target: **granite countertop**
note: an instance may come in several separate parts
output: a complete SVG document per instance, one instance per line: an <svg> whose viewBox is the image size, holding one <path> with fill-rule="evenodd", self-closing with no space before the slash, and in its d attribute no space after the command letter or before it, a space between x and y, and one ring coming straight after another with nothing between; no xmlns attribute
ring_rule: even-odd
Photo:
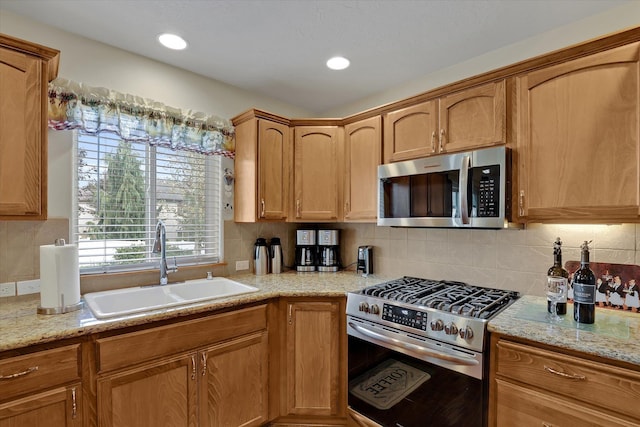
<svg viewBox="0 0 640 427"><path fill-rule="evenodd" d="M546 298L524 295L488 323L488 331L508 336L525 339L550 345L563 349L573 350L601 357L640 365L640 318L637 314L602 308L596 308L596 319L594 324L589 325L576 323L573 319L573 307L569 304L567 310L567 315L563 316L563 320L557 323L553 323L546 319Z"/></svg>
<svg viewBox="0 0 640 427"><path fill-rule="evenodd" d="M334 297L345 296L347 292L354 291L384 281L384 279L371 276L366 278L349 271L334 273L299 273L291 271L281 274L272 274L261 276L246 274L229 277L230 279L259 288L257 292L165 309L106 319L97 319L85 303L81 310L60 315L44 315L35 313L40 302L39 294L5 298L0 298L0 352L58 340L65 339L168 319L264 301L276 297Z"/></svg>

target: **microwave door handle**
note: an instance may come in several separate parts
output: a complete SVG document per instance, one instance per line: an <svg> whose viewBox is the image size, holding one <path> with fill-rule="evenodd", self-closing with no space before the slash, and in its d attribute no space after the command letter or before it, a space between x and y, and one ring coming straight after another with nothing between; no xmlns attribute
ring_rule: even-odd
<svg viewBox="0 0 640 427"><path fill-rule="evenodd" d="M468 176L470 164L470 156L464 155L462 158L459 177L459 184L460 188L459 193L459 204L461 213L460 216L462 225L470 224L468 212Z"/></svg>
<svg viewBox="0 0 640 427"><path fill-rule="evenodd" d="M420 354L458 364L471 366L480 364L474 357L467 357L455 355L448 353L434 350L424 347L398 340L379 333L353 323L349 322L349 326L353 329L368 337L377 341L392 345L396 347L405 348L414 352Z"/></svg>

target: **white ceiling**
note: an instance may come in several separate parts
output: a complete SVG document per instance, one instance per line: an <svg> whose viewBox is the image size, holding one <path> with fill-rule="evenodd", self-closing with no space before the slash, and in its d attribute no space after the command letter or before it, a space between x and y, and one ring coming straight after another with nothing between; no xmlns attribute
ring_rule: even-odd
<svg viewBox="0 0 640 427"><path fill-rule="evenodd" d="M248 90L257 92L318 114L413 80L462 61L618 6L630 0L265 0L0 0L0 7L41 22ZM170 51L160 46L155 39L162 32L174 32L184 37L190 45L186 51ZM327 59L338 53L351 59L352 66L344 71L329 71L324 64Z"/></svg>

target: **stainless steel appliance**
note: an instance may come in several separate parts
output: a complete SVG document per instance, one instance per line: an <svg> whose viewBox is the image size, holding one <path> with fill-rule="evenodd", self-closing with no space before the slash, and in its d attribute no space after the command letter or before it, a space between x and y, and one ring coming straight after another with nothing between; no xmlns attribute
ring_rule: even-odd
<svg viewBox="0 0 640 427"><path fill-rule="evenodd" d="M269 249L270 269L271 273L276 274L282 273L283 269L283 254L280 239L277 237L273 237L270 241Z"/></svg>
<svg viewBox="0 0 640 427"><path fill-rule="evenodd" d="M296 235L296 254L295 256L296 270L300 272L316 271L317 259L317 245L316 247L317 237L316 230L297 230Z"/></svg>
<svg viewBox="0 0 640 427"><path fill-rule="evenodd" d="M318 235L317 237L319 261L318 266L318 271L325 272L337 272L340 268L339 234L339 230L318 230Z"/></svg>
<svg viewBox="0 0 640 427"><path fill-rule="evenodd" d="M265 238L258 238L254 245L254 252L253 256L254 266L254 273L257 275L263 275L268 273L268 267L269 263L268 258L268 252Z"/></svg>
<svg viewBox="0 0 640 427"><path fill-rule="evenodd" d="M439 281L410 277L403 278L368 287L359 292L347 293L347 308L349 405L353 410L383 426L421 427L427 425L443 427L453 426L470 427L486 425L486 411L488 396L488 368L486 322L520 297L517 292L479 287L459 282ZM423 382L413 388L402 389L403 384L410 384L407 372L422 376ZM381 406L377 402L392 391L397 394L391 405ZM379 377L380 367L387 367L391 363L401 366L384 377Z"/></svg>
<svg viewBox="0 0 640 427"><path fill-rule="evenodd" d="M368 276L369 274L373 274L373 246L359 246L358 249L356 268L356 273L361 272L364 277Z"/></svg>
<svg viewBox="0 0 640 427"><path fill-rule="evenodd" d="M459 153L433 156L425 158L381 165L378 169L379 186L378 199L378 226L433 227L504 228L508 223L510 211L510 152L502 146Z"/></svg>

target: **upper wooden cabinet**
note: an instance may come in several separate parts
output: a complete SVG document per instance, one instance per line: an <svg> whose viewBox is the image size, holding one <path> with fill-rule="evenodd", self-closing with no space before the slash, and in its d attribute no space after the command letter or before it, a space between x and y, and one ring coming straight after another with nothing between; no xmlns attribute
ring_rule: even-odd
<svg viewBox="0 0 640 427"><path fill-rule="evenodd" d="M47 83L57 76L59 51L0 34L0 219L47 219Z"/></svg>
<svg viewBox="0 0 640 427"><path fill-rule="evenodd" d="M235 186L235 195L234 218L235 222L254 222L262 220L276 220L283 221L287 219L289 207L290 145L290 130L288 124L283 120L271 115L271 119L260 117L266 113L253 110L233 119L236 129Z"/></svg>
<svg viewBox="0 0 640 427"><path fill-rule="evenodd" d="M377 193L378 189L377 168L381 161L381 152L382 146L381 135L382 121L380 115L345 125L344 129L345 135L345 175L344 198L344 221L377 222Z"/></svg>
<svg viewBox="0 0 640 427"><path fill-rule="evenodd" d="M517 198L519 215L522 221L552 221L573 220L604 221L637 219L640 212L640 148L639 127L640 105L639 54L640 42L624 46L527 73L517 78L517 152L519 169Z"/></svg>
<svg viewBox="0 0 640 427"><path fill-rule="evenodd" d="M387 163L417 158L442 153L459 151L504 143L506 138L505 81L500 80L447 95L412 106L384 114L384 162Z"/></svg>
<svg viewBox="0 0 640 427"><path fill-rule="evenodd" d="M290 221L336 221L341 218L342 212L341 208L342 192L340 175L342 154L341 144L342 130L336 126L296 126L294 132L294 199Z"/></svg>

